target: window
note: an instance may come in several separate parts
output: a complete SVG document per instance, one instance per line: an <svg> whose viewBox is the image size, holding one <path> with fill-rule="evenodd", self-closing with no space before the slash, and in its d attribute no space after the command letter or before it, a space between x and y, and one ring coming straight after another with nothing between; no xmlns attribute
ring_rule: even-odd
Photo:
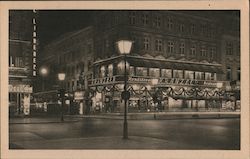
<svg viewBox="0 0 250 159"><path fill-rule="evenodd" d="M228 55L232 55L233 53L233 43L231 42L227 42L226 45L226 54Z"/></svg>
<svg viewBox="0 0 250 159"><path fill-rule="evenodd" d="M195 24L191 24L191 30L190 31L191 35L195 34Z"/></svg>
<svg viewBox="0 0 250 159"><path fill-rule="evenodd" d="M194 71L185 71L185 78L188 79L194 79Z"/></svg>
<svg viewBox="0 0 250 159"><path fill-rule="evenodd" d="M109 64L108 67L108 77L112 77L113 75L113 64Z"/></svg>
<svg viewBox="0 0 250 159"><path fill-rule="evenodd" d="M216 48L215 47L211 47L210 50L210 54L209 55L210 59L213 59L216 53Z"/></svg>
<svg viewBox="0 0 250 159"><path fill-rule="evenodd" d="M150 42L148 37L145 37L143 40L144 45L143 46L144 51L145 50L149 50L149 44Z"/></svg>
<svg viewBox="0 0 250 159"><path fill-rule="evenodd" d="M201 47L200 54L202 57L206 57L207 55L207 51L205 47L205 45L202 45Z"/></svg>
<svg viewBox="0 0 250 159"><path fill-rule="evenodd" d="M130 12L129 15L129 23L133 25L135 24L136 20L136 16L135 12Z"/></svg>
<svg viewBox="0 0 250 159"><path fill-rule="evenodd" d="M33 56L36 57L36 51L33 51Z"/></svg>
<svg viewBox="0 0 250 159"><path fill-rule="evenodd" d="M150 68L149 71L149 76L154 77L160 77L160 69L158 68Z"/></svg>
<svg viewBox="0 0 250 159"><path fill-rule="evenodd" d="M183 70L173 70L173 77L176 78L181 78L179 79L183 78Z"/></svg>
<svg viewBox="0 0 250 159"><path fill-rule="evenodd" d="M154 22L154 26L159 27L161 26L161 18L158 14L155 18Z"/></svg>
<svg viewBox="0 0 250 159"><path fill-rule="evenodd" d="M136 70L136 76L147 76L147 68L143 67L137 67Z"/></svg>
<svg viewBox="0 0 250 159"><path fill-rule="evenodd" d="M183 42L180 43L179 53L182 55L186 54L185 53L185 43Z"/></svg>
<svg viewBox="0 0 250 159"><path fill-rule="evenodd" d="M240 81L240 77L241 75L240 70L240 66L237 71L237 80Z"/></svg>
<svg viewBox="0 0 250 159"><path fill-rule="evenodd" d="M202 72L195 72L195 79L200 80L204 80L204 73Z"/></svg>
<svg viewBox="0 0 250 159"><path fill-rule="evenodd" d="M105 67L106 66L101 66L100 71L100 76L101 78L105 77L106 72Z"/></svg>
<svg viewBox="0 0 250 159"><path fill-rule="evenodd" d="M170 31L171 30L173 29L173 21L172 17L168 17L167 22L167 27Z"/></svg>
<svg viewBox="0 0 250 159"><path fill-rule="evenodd" d="M191 56L195 56L196 54L196 45L194 44L193 43L190 49L190 54Z"/></svg>
<svg viewBox="0 0 250 159"><path fill-rule="evenodd" d="M148 23L148 14L143 13L142 16L142 23L143 25L147 25Z"/></svg>
<svg viewBox="0 0 250 159"><path fill-rule="evenodd" d="M217 78L216 73L211 73L211 80L217 80Z"/></svg>
<svg viewBox="0 0 250 159"><path fill-rule="evenodd" d="M131 76L135 76L134 66L130 66L129 69L129 73Z"/></svg>
<svg viewBox="0 0 250 159"><path fill-rule="evenodd" d="M33 35L33 37L36 37L36 32L34 30Z"/></svg>
<svg viewBox="0 0 250 159"><path fill-rule="evenodd" d="M205 76L205 80L211 80L211 73L207 73L206 71Z"/></svg>
<svg viewBox="0 0 250 159"><path fill-rule="evenodd" d="M162 51L162 40L158 39L156 40L155 41L155 50L158 51Z"/></svg>
<svg viewBox="0 0 250 159"><path fill-rule="evenodd" d="M179 31L183 33L184 31L184 24L180 24L179 30L181 30Z"/></svg>
<svg viewBox="0 0 250 159"><path fill-rule="evenodd" d="M36 76L36 71L33 71L33 76Z"/></svg>
<svg viewBox="0 0 250 159"><path fill-rule="evenodd" d="M172 54L173 52L174 54L174 45L173 41L168 41L168 53Z"/></svg>
<svg viewBox="0 0 250 159"><path fill-rule="evenodd" d="M226 79L229 81L231 81L232 77L231 77L232 75L232 71L230 67L227 67Z"/></svg>
<svg viewBox="0 0 250 159"><path fill-rule="evenodd" d="M172 70L170 69L162 69L161 72L161 76L163 77L172 78Z"/></svg>

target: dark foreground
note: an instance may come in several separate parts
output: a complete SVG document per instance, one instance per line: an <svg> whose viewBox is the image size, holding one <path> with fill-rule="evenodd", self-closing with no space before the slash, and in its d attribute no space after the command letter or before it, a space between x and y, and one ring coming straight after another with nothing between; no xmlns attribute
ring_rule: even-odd
<svg viewBox="0 0 250 159"><path fill-rule="evenodd" d="M102 119L92 118L79 118L72 120L72 118L67 117L65 123L56 122L25 124L10 124L9 129L10 133L9 137L10 149L186 149L231 150L240 150L240 118L218 119L189 119L167 120L128 120L129 140L123 140L122 136L123 120Z"/></svg>

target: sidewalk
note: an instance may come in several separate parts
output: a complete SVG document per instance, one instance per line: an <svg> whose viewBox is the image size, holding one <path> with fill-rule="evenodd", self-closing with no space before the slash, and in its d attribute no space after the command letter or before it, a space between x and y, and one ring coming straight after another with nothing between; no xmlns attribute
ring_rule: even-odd
<svg viewBox="0 0 250 159"><path fill-rule="evenodd" d="M165 120L186 119L210 119L229 118L240 118L240 112L150 112L148 113L128 113L127 115L127 119L130 120ZM111 119L122 119L124 118L124 114L122 113L101 113L103 114L85 115L75 115L71 117L82 118L92 118Z"/></svg>
<svg viewBox="0 0 250 159"><path fill-rule="evenodd" d="M61 121L61 117L59 116L46 116L40 117L42 116L36 117L30 117L26 116L28 117L19 117L9 118L9 124L35 124L52 123L61 123L75 122L79 121L77 119L70 117L64 116L64 120L63 122Z"/></svg>
<svg viewBox="0 0 250 159"><path fill-rule="evenodd" d="M189 144L181 143L181 144L177 142L169 140L155 138L149 137L131 136L130 135L128 139L123 139L122 136L109 136L105 137L100 137L78 138L57 139L49 140L40 140L36 141L32 140L26 140L25 142L21 141L17 141L13 143L10 143L10 148L13 149L158 149L156 150L163 149L178 149L185 148L189 147L191 149L195 149L195 147Z"/></svg>

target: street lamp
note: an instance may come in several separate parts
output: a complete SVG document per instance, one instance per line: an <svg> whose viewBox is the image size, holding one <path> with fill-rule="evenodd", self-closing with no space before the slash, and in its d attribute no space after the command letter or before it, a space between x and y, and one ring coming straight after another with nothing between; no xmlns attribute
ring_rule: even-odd
<svg viewBox="0 0 250 159"><path fill-rule="evenodd" d="M48 75L48 68L43 66L43 67L40 68L40 74L42 77L42 91L46 90L45 89L44 86L45 88L45 84L44 77Z"/></svg>
<svg viewBox="0 0 250 159"><path fill-rule="evenodd" d="M124 91L122 93L122 99L124 99L124 117L123 134L123 139L128 139L128 134L127 117L127 102L130 97L130 94L128 90L127 92L127 76L126 55L130 53L132 45L132 41L128 40L121 40L117 42L118 47L120 54L123 54L124 56L124 64L125 62L124 67Z"/></svg>
<svg viewBox="0 0 250 159"><path fill-rule="evenodd" d="M61 85L60 93L61 101L61 119L62 123L64 120L63 113L63 108L64 104L65 100L64 102L65 91L62 85L62 83ZM65 73L58 73L58 78L60 82L61 80L61 83L66 79L65 78Z"/></svg>

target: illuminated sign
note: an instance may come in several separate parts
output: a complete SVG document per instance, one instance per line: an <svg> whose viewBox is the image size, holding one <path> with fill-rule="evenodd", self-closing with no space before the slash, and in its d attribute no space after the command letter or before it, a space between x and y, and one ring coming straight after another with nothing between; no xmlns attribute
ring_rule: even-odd
<svg viewBox="0 0 250 159"><path fill-rule="evenodd" d="M109 77L101 78L93 79L91 84L93 85L96 84L107 84L113 82L115 82L115 77L113 76L114 77Z"/></svg>
<svg viewBox="0 0 250 159"><path fill-rule="evenodd" d="M33 92L33 88L29 85L18 85L12 86L14 85L9 85L9 92L24 93L32 93Z"/></svg>
<svg viewBox="0 0 250 159"><path fill-rule="evenodd" d="M215 81L209 81L199 80L189 79L185 79L169 78L160 78L159 80L159 84L169 84L184 85L199 85L210 86L215 87L217 86L217 82Z"/></svg>
<svg viewBox="0 0 250 159"><path fill-rule="evenodd" d="M83 100L84 92L82 91L77 91L79 92L75 92L74 95L74 99L77 100Z"/></svg>

